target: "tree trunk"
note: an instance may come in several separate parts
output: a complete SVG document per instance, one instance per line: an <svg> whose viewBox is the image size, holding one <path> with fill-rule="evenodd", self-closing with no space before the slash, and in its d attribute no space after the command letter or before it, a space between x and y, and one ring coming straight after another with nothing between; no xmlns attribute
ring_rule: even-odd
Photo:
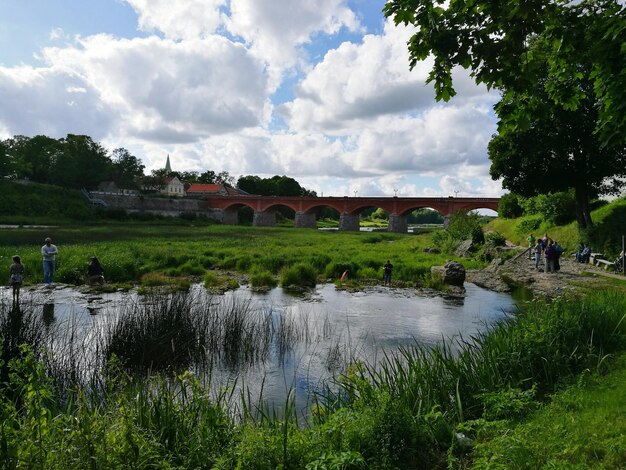
<svg viewBox="0 0 626 470"><path fill-rule="evenodd" d="M576 211L576 215L579 229L584 229L593 225L593 222L591 217L589 199L588 195L588 191L583 187L575 187Z"/></svg>

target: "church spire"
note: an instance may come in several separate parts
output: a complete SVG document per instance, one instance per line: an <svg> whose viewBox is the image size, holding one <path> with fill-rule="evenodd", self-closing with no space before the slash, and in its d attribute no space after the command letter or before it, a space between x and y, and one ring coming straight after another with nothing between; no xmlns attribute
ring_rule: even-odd
<svg viewBox="0 0 626 470"><path fill-rule="evenodd" d="M165 168L166 174L168 174L172 172L170 162L169 154L168 153Z"/></svg>

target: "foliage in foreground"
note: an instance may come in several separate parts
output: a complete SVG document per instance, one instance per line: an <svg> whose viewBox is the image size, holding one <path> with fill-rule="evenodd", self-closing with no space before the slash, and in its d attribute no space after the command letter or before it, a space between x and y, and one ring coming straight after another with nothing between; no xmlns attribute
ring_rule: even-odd
<svg viewBox="0 0 626 470"><path fill-rule="evenodd" d="M581 374L577 383L553 396L550 404L532 416L529 420L511 428L512 423L506 419L481 428L479 432L479 442L474 453L473 468L531 469L542 468L584 468L607 469L626 468L626 421L623 417L626 400L626 355L622 355L614 371L607 376L590 373Z"/></svg>
<svg viewBox="0 0 626 470"><path fill-rule="evenodd" d="M441 468L468 457L469 448L464 441L475 439L479 420L498 420L523 417L538 406L535 398L543 398L584 370L603 372L610 364L610 356L626 349L626 301L621 294L602 292L581 300L533 304L521 317L504 322L479 337L431 349L414 346L384 360L378 367L355 363L339 381L340 390L319 398L308 423L301 422L290 397L280 417L243 400L244 407L233 408L233 397L224 390L206 390L188 373L169 378L129 376L112 361L99 379L100 386L84 387L78 380L64 385L48 373L46 355L34 355L23 347L11 356L3 353L0 367L6 380L0 385L1 444L0 458L8 468L26 467L59 468L117 467L122 468L388 468ZM4 329L3 340L11 337L11 328ZM458 430L467 434L460 440Z"/></svg>

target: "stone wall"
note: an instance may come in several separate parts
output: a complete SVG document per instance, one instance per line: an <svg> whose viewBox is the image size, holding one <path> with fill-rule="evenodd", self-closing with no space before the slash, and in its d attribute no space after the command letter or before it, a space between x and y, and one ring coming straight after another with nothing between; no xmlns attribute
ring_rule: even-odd
<svg viewBox="0 0 626 470"><path fill-rule="evenodd" d="M174 217L179 216L184 213L192 213L198 215L202 215L215 220L222 221L222 210L218 209L209 209L206 201L201 199L181 198L160 198L136 196L113 195L107 194L98 194L98 198L103 200L111 208L123 209L129 212L146 212Z"/></svg>

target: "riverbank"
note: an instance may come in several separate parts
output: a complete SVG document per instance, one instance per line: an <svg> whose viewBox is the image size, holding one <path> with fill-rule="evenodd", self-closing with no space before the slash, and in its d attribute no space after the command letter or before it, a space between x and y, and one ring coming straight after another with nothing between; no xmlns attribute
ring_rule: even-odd
<svg viewBox="0 0 626 470"><path fill-rule="evenodd" d="M621 469L626 468L626 418L626 353L612 359L613 364L608 374L587 373L580 376L576 383L554 394L549 402L524 420L502 420L482 429L477 437L471 461L464 468L482 469L487 468L568 468Z"/></svg>
<svg viewBox="0 0 626 470"><path fill-rule="evenodd" d="M583 290L589 291L609 284L626 289L626 277L609 273L595 266L576 262L573 257L563 256L560 261L561 267L560 271L556 273L543 273L543 262L538 271L535 267L534 260L529 260L527 253L518 257L514 257L504 262L497 260L483 270L468 270L467 281L487 289L499 292L509 292L516 287L522 287L532 292L535 297L553 298L570 293L574 294ZM524 250L519 247L519 254Z"/></svg>

